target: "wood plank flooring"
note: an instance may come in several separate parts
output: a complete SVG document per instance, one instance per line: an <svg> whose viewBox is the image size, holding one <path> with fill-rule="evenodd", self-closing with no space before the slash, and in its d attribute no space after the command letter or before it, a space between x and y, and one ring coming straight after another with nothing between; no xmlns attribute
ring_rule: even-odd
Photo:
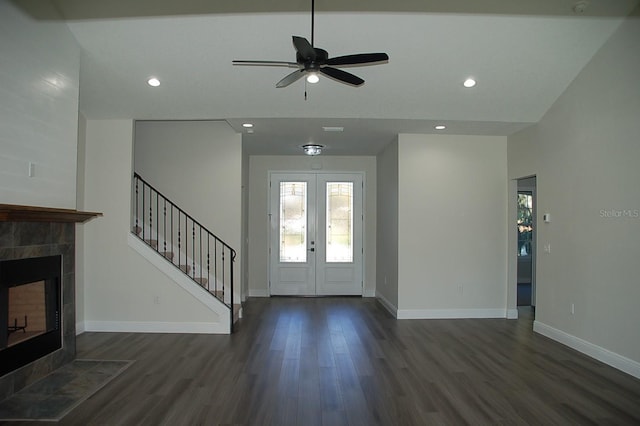
<svg viewBox="0 0 640 426"><path fill-rule="evenodd" d="M164 334L86 333L78 337L78 358L137 360L127 371L65 417L59 424L68 425L463 425L640 425L640 381L532 332L532 319L506 320L395 320L373 299L349 298L274 298L249 300L234 336Z"/></svg>

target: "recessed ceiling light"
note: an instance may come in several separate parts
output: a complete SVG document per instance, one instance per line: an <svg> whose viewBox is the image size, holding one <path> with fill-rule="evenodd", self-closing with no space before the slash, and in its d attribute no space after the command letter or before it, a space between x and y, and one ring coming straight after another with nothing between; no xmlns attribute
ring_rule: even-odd
<svg viewBox="0 0 640 426"><path fill-rule="evenodd" d="M313 72L308 75L306 79L307 81L308 82L314 84L318 82L319 82L319 76L316 74L318 73Z"/></svg>
<svg viewBox="0 0 640 426"><path fill-rule="evenodd" d="M241 125L245 128L252 128L253 126L253 124L251 123L244 123Z"/></svg>
<svg viewBox="0 0 640 426"><path fill-rule="evenodd" d="M446 126L444 125L438 125L434 126L434 129L438 130L442 130L446 129Z"/></svg>
<svg viewBox="0 0 640 426"><path fill-rule="evenodd" d="M153 87L157 87L161 84L160 83L159 79L153 77L148 79L148 84Z"/></svg>
<svg viewBox="0 0 640 426"><path fill-rule="evenodd" d="M471 78L467 78L463 83L464 87L469 88L470 88L474 87L477 83L475 79Z"/></svg>

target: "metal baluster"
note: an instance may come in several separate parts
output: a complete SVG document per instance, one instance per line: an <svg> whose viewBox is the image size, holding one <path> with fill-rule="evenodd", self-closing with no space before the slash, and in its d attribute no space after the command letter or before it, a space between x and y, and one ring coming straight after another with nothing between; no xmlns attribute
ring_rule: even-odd
<svg viewBox="0 0 640 426"><path fill-rule="evenodd" d="M174 215L173 217L174 207L172 203L171 204L171 215L170 213L171 223L170 227L171 229L171 244L172 252L173 254L174 246L174 227L173 229L174 223ZM171 260L173 264L174 262L173 256L172 255Z"/></svg>
<svg viewBox="0 0 640 426"><path fill-rule="evenodd" d="M218 241L217 238L214 244L214 277L215 283L214 288L215 286L215 290L217 293L218 283L218 278L217 280L218 275L218 271L217 267L218 259L217 249L218 245Z"/></svg>
<svg viewBox="0 0 640 426"><path fill-rule="evenodd" d="M181 257L181 213L182 212L178 211L178 261L177 265L179 266L180 265Z"/></svg>
<svg viewBox="0 0 640 426"><path fill-rule="evenodd" d="M143 181L142 196L142 216L141 214L142 220L142 236L143 242L145 239L145 228L146 228L144 223L145 205L145 189L146 185Z"/></svg>
<svg viewBox="0 0 640 426"><path fill-rule="evenodd" d="M160 251L159 238L159 195L156 191L155 193L156 199L156 208L155 212L156 218L156 241L157 239L156 247L156 251Z"/></svg>
<svg viewBox="0 0 640 426"><path fill-rule="evenodd" d="M206 274L207 280L207 289L210 290L210 279L211 281L210 274L210 236L211 235L207 234L207 254L206 258L207 266L207 276Z"/></svg>
<svg viewBox="0 0 640 426"><path fill-rule="evenodd" d="M136 199L135 208L135 228L136 236L138 233L138 229L139 219L138 214L139 216L139 208L138 204L139 200L139 180L137 176L134 177L135 181L135 195Z"/></svg>
<svg viewBox="0 0 640 426"><path fill-rule="evenodd" d="M223 244L222 249L221 255L222 267L222 290L223 302L225 299L225 288L226 284L225 279L225 248Z"/></svg>
<svg viewBox="0 0 640 426"><path fill-rule="evenodd" d="M196 236L195 229L195 222L192 218L192 277L195 277L195 256L196 258L195 249L195 240Z"/></svg>
<svg viewBox="0 0 640 426"><path fill-rule="evenodd" d="M153 226L153 216L152 218L153 212L153 208L152 203L153 193L151 188L150 187L149 196L150 197L149 204L149 225L150 233L152 232ZM151 233L149 240L149 244L151 245L152 235Z"/></svg>
<svg viewBox="0 0 640 426"><path fill-rule="evenodd" d="M165 258L167 255L166 226L167 213L166 208L166 200L163 196L163 254Z"/></svg>
<svg viewBox="0 0 640 426"><path fill-rule="evenodd" d="M230 264L230 305L229 303L230 309L230 332L233 333L234 321L234 302L233 298L234 292L233 293L234 283L234 279L233 266L235 259L235 252L229 247L231 257Z"/></svg>

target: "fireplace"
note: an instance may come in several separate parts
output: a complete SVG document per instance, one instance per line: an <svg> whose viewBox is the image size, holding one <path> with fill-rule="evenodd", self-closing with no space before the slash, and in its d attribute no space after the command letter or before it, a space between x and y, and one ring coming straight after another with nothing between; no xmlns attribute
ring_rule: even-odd
<svg viewBox="0 0 640 426"><path fill-rule="evenodd" d="M62 344L61 320L61 297L62 257L58 255L0 261L0 376L24 366L61 348Z"/></svg>
<svg viewBox="0 0 640 426"><path fill-rule="evenodd" d="M3 264L3 271L12 270L13 264L5 268L4 262L29 262L39 259L37 265L21 269L28 271L22 278L9 280L8 284L2 285L1 309L10 297L34 297L41 301L34 303L36 311L19 313L13 311L0 314L0 334L5 336L1 338L0 351L0 401L75 359L76 328L75 307L75 236L76 226L102 214L72 210L0 204L0 260ZM51 268L52 273L34 274Z"/></svg>

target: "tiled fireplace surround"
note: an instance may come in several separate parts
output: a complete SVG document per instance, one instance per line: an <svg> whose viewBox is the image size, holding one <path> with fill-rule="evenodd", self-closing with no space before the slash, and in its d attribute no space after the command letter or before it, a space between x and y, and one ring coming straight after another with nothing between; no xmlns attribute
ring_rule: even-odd
<svg viewBox="0 0 640 426"><path fill-rule="evenodd" d="M6 375L0 377L0 400L5 398L41 378L75 358L76 346L75 323L75 223L39 222L30 222L8 221L0 223L0 260L17 259L56 255L62 255L63 270L62 283L62 348Z"/></svg>

